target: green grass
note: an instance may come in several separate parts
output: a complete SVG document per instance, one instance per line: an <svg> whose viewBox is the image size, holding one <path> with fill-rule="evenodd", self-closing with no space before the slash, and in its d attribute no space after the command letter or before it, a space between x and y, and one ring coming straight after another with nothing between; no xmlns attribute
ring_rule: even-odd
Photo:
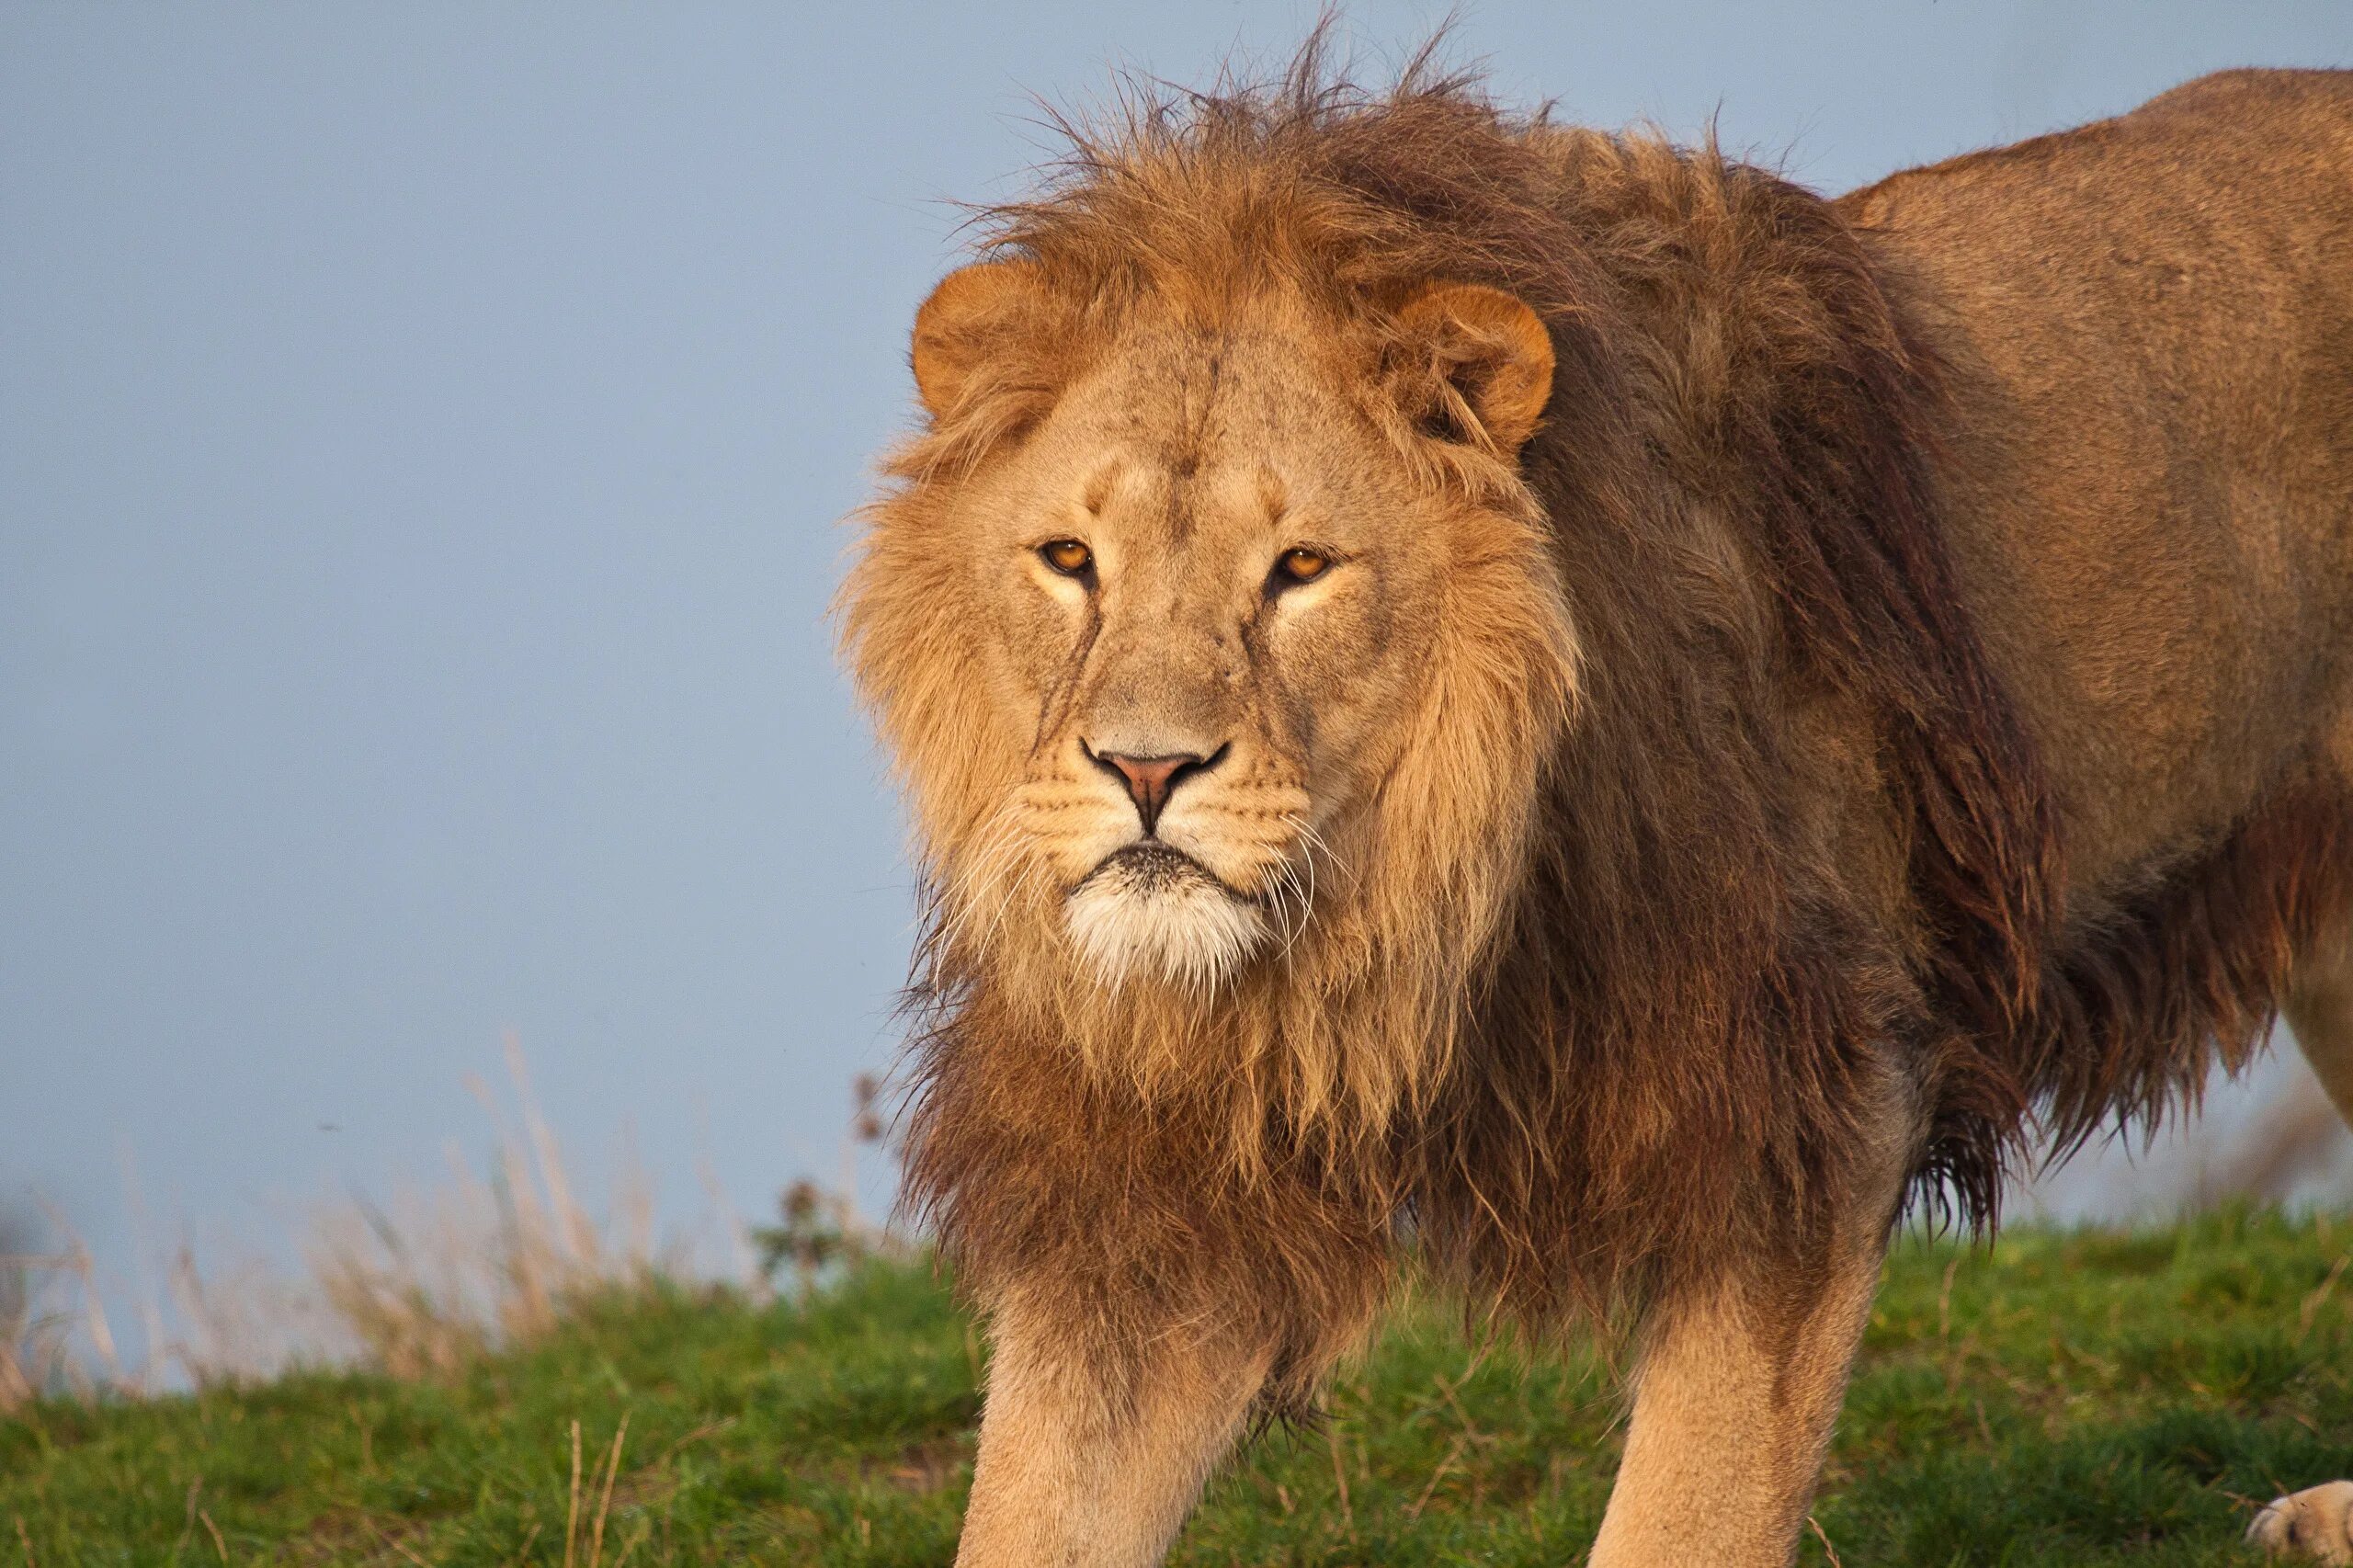
<svg viewBox="0 0 2353 1568"><path fill-rule="evenodd" d="M875 1266L804 1305L763 1308L671 1292L592 1305L552 1339L437 1385L348 1374L297 1376L259 1389L91 1408L57 1402L0 1425L0 1564L374 1562L444 1565L565 1562L575 1420L584 1437L574 1562L587 1568L605 1456L623 1418L629 1425L604 1526L601 1563L947 1564L969 1474L981 1353L964 1320L925 1270ZM2012 1231L1989 1251L1910 1241L1892 1261L1815 1518L1845 1563L1860 1564L2191 1564L2253 1562L2235 1543L2253 1500L2353 1471L2353 1223L2224 1213L2171 1232L2125 1235ZM1597 1526L1618 1449L1615 1405L1597 1361L1582 1350L1530 1362L1506 1350L1473 1357L1446 1307L1401 1306L1370 1360L1342 1374L1324 1430L1270 1435L1226 1469L1177 1547L1179 1564L1551 1564L1577 1560ZM1809 1534L1803 1561L1829 1561Z"/></svg>

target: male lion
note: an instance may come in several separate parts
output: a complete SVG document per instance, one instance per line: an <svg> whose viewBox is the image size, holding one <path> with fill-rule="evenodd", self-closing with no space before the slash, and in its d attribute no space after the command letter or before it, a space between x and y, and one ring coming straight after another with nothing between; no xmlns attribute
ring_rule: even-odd
<svg viewBox="0 0 2353 1568"><path fill-rule="evenodd" d="M991 211L983 259L944 280L916 317L912 362L926 423L892 459L843 594L847 654L910 791L928 891L909 1181L995 1341L961 1562L974 1568L1155 1562L1221 1454L1256 1416L1302 1411L1381 1301L1402 1229L1433 1267L1521 1323L1582 1308L1639 1314L1637 1399L1594 1564L1781 1564L1791 1558L1891 1229L1912 1194L1984 1222L2033 1119L2070 1147L2111 1120L2147 1118L2253 1048L2279 1005L2341 1108L2353 1104L2353 73L2240 72L2202 79L2119 119L1904 174L1834 202L1714 153L1516 118L1418 68L1383 95L1332 85L1311 57L1279 87L1147 101L1077 146L1040 195ZM2345 1494L2321 1488L2263 1517L2270 1539L2345 1533Z"/></svg>

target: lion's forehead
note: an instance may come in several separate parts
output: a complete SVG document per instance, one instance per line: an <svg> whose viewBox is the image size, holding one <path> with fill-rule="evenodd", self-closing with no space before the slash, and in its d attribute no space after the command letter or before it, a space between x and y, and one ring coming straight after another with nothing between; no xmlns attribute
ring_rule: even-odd
<svg viewBox="0 0 2353 1568"><path fill-rule="evenodd" d="M1061 395L1046 425L1069 462L1089 471L1087 478L1102 483L1101 469L1150 494L1178 487L1249 501L1271 479L1347 492L1380 475L1367 469L1378 440L1360 409L1363 377L1345 354L1304 333L1243 324L1224 330L1154 328L1122 336L1107 346Z"/></svg>

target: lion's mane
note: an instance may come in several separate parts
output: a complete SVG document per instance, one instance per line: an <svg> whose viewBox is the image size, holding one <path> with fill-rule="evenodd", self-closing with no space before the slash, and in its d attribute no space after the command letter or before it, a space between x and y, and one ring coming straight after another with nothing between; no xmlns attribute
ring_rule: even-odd
<svg viewBox="0 0 2353 1568"><path fill-rule="evenodd" d="M1554 560L1571 653L1530 634L1497 646L1531 664L1524 678L1490 682L1415 743L1429 787L1395 792L1381 854L1408 868L1346 928L1205 1012L1167 1007L1138 1019L1000 965L935 919L918 965L908 1191L976 1290L1051 1278L1096 1330L1175 1304L1272 1335L1291 1398L1376 1301L1401 1221L1435 1262L1516 1317L1670 1288L1684 1259L1808 1233L1904 1060L1930 1126L1918 1186L1984 1221L2038 1104L2063 1141L2196 1088L2214 1040L2238 1051L2261 1031L2291 945L2345 901L2333 848L2344 804L2326 791L2289 790L2229 839L2087 927L2062 908L2063 846L2039 759L1965 610L1937 513L1939 367L1841 209L1768 172L1698 149L1506 116L1470 82L1415 69L1385 94L1336 85L1312 51L1277 87L1134 97L1108 129L1073 128L1074 152L1039 196L984 213L990 252L1029 259L1090 309L1153 290L1214 292L1273 269L1346 310L1438 277L1507 289L1543 315L1559 358L1550 415L1512 476L1472 478L1518 497ZM903 451L878 516L909 506L1052 392L1052 372L1009 352L998 388ZM848 645L869 697L957 686L880 591L859 586L881 526L848 590ZM884 724L920 797L949 744L902 711ZM1189 1074L1112 1071L1091 1031L1135 1037L1132 1058L1198 1063ZM1830 784L1868 803L1864 834L1827 819Z"/></svg>

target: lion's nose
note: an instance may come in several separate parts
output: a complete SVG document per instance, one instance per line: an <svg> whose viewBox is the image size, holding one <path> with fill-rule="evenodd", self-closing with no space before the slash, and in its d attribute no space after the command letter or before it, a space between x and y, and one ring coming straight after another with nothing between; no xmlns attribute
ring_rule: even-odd
<svg viewBox="0 0 2353 1568"><path fill-rule="evenodd" d="M1185 754L1139 756L1097 751L1089 745L1086 748L1090 759L1123 779L1139 812L1144 833L1152 835L1173 789L1185 778L1212 767L1224 757L1230 747L1222 745L1211 755Z"/></svg>

